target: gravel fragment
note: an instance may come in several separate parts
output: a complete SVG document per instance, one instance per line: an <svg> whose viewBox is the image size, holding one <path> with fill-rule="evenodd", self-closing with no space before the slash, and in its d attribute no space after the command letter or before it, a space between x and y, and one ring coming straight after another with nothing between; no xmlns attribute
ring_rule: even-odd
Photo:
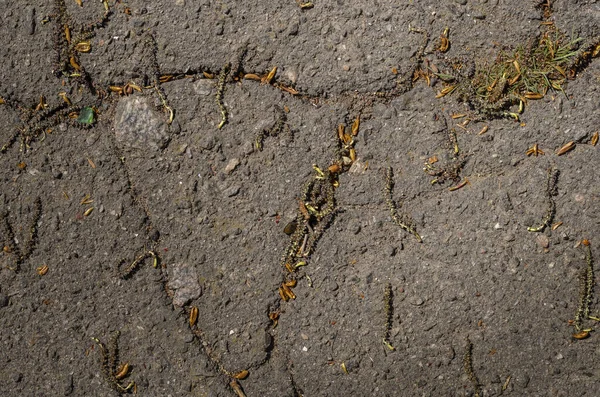
<svg viewBox="0 0 600 397"><path fill-rule="evenodd" d="M158 150L164 148L169 141L168 127L164 115L157 112L151 103L149 98L134 96L121 98L117 106L115 112L115 121L114 125L116 141L124 147L122 148L145 150L149 149Z"/></svg>
<svg viewBox="0 0 600 397"><path fill-rule="evenodd" d="M199 283L197 273L195 267L187 263L171 265L168 270L169 280L169 287L174 291L173 304L181 307L187 304L191 301L200 297L202 293L202 288Z"/></svg>

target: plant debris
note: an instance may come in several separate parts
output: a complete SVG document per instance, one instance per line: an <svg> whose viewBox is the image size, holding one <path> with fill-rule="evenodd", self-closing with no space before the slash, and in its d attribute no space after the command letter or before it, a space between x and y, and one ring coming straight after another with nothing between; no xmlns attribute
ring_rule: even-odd
<svg viewBox="0 0 600 397"><path fill-rule="evenodd" d="M546 190L547 200L547 209L546 214L543 219L541 224L538 226L527 227L529 232L543 232L545 228L550 226L554 218L556 211L556 205L553 198L557 193L557 185L559 174L559 169L549 168L548 171L548 177Z"/></svg>
<svg viewBox="0 0 600 397"><path fill-rule="evenodd" d="M110 341L108 348L97 338L92 338L97 344L100 350L101 368L103 376L110 386L119 393L134 393L137 391L136 385L134 381L129 382L125 387L122 383L122 380L128 376L130 371L130 366L127 362L119 366L119 357L118 340L120 335L120 331L115 331Z"/></svg>
<svg viewBox="0 0 600 397"><path fill-rule="evenodd" d="M422 239L417 231L412 218L406 214L400 214L398 211L397 206L393 199L393 190L394 186L393 175L393 167L388 167L386 172L385 179L384 197L386 201L392 219L396 224L409 233L415 236L418 242L422 244Z"/></svg>

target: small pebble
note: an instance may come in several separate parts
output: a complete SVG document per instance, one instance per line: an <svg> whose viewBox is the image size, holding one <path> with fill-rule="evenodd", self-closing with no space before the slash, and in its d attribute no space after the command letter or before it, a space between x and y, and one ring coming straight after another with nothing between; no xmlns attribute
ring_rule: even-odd
<svg viewBox="0 0 600 397"><path fill-rule="evenodd" d="M234 171L236 167L240 164L240 160L237 158L232 158L228 163L224 169L225 173L229 174Z"/></svg>
<svg viewBox="0 0 600 397"><path fill-rule="evenodd" d="M540 247L544 248L548 248L549 246L549 239L546 235L542 234L540 234L536 237L536 241Z"/></svg>
<svg viewBox="0 0 600 397"><path fill-rule="evenodd" d="M234 185L228 188L223 192L227 197L231 197L236 196L239 192L241 188L239 185Z"/></svg>

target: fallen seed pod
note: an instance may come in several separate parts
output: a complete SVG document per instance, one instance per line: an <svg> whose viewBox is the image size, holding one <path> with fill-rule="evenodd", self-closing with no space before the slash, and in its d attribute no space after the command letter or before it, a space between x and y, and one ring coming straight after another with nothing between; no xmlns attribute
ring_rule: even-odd
<svg viewBox="0 0 600 397"><path fill-rule="evenodd" d="M559 156L560 156L570 151L575 148L576 144L572 141L570 141L558 150L556 154Z"/></svg>
<svg viewBox="0 0 600 397"><path fill-rule="evenodd" d="M337 129L338 137L341 142L345 142L344 136L345 134L345 125L343 124L339 124Z"/></svg>
<svg viewBox="0 0 600 397"><path fill-rule="evenodd" d="M198 313L199 311L197 307L193 305L190 311L189 320L190 327L192 327L197 323Z"/></svg>
<svg viewBox="0 0 600 397"><path fill-rule="evenodd" d="M81 69L80 65L77 62L74 56L72 56L71 58L70 56L69 62L70 64L75 70L80 71Z"/></svg>
<svg viewBox="0 0 600 397"><path fill-rule="evenodd" d="M278 291L280 296L282 300L287 302L290 299L284 291L282 287L281 288L280 286Z"/></svg>
<svg viewBox="0 0 600 397"><path fill-rule="evenodd" d="M285 285L288 287L292 288L296 287L297 283L297 281L296 279L292 279L292 280L285 282Z"/></svg>
<svg viewBox="0 0 600 397"><path fill-rule="evenodd" d="M441 98L451 93L456 89L457 85L452 85L454 86L448 86L442 89L436 96L436 98Z"/></svg>
<svg viewBox="0 0 600 397"><path fill-rule="evenodd" d="M344 362L343 361L340 365L341 368L344 373L348 375L349 373L346 366Z"/></svg>
<svg viewBox="0 0 600 397"><path fill-rule="evenodd" d="M352 125L351 132L352 136L356 136L358 134L360 125L360 116L357 116L357 117L353 123Z"/></svg>
<svg viewBox="0 0 600 397"><path fill-rule="evenodd" d="M67 96L66 92L61 92L57 94L59 95L58 96L62 98L65 103L69 106L72 106L72 104L68 97Z"/></svg>
<svg viewBox="0 0 600 397"><path fill-rule="evenodd" d="M330 166L329 165L328 169L330 173L335 174L339 173L343 170L342 169L339 164L334 164Z"/></svg>
<svg viewBox="0 0 600 397"><path fill-rule="evenodd" d="M585 339L590 336L590 332L586 330L583 330L572 335L573 338L576 339L580 340Z"/></svg>
<svg viewBox="0 0 600 397"><path fill-rule="evenodd" d="M271 84L271 83L275 76L277 72L277 66L275 66L261 81L262 83Z"/></svg>
<svg viewBox="0 0 600 397"><path fill-rule="evenodd" d="M438 49L441 52L445 52L448 50L449 46L449 40L445 37L441 36L443 37L440 37L440 45Z"/></svg>
<svg viewBox="0 0 600 397"><path fill-rule="evenodd" d="M38 275L43 276L48 272L49 268L47 265L43 265L38 267L37 266L36 272L37 270Z"/></svg>
<svg viewBox="0 0 600 397"><path fill-rule="evenodd" d="M88 41L84 41L75 45L74 49L79 52L83 53L87 53L91 51L91 43Z"/></svg>
<svg viewBox="0 0 600 397"><path fill-rule="evenodd" d="M296 297L292 290L291 290L289 286L288 286L284 283L281 288L282 288L284 294L290 299L295 299Z"/></svg>
<svg viewBox="0 0 600 397"><path fill-rule="evenodd" d="M127 376L129 372L130 368L130 367L129 363L125 363L118 367L117 370L115 374L115 379L117 380L121 380Z"/></svg>
<svg viewBox="0 0 600 397"><path fill-rule="evenodd" d="M248 377L249 375L249 371L247 370L243 370L233 375L234 378L237 379L242 380Z"/></svg>
<svg viewBox="0 0 600 397"><path fill-rule="evenodd" d="M539 93L527 92L522 95L525 97L525 98L534 100L543 98L545 96Z"/></svg>

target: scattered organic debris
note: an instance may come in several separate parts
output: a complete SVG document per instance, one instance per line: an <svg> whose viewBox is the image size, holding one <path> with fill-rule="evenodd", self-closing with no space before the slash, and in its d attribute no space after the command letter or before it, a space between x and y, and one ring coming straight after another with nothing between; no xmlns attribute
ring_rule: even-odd
<svg viewBox="0 0 600 397"><path fill-rule="evenodd" d="M165 110L168 111L169 115L167 122L171 124L174 118L174 110L169 104L165 93L161 85L161 77L165 80L163 76L161 75L157 57L158 49L156 40L153 34L147 33L146 36L146 48L150 53L148 57L150 63L149 65L150 73L149 77L152 84L149 88L154 88ZM126 93L128 89L135 89L140 87L129 83L124 86Z"/></svg>
<svg viewBox="0 0 600 397"><path fill-rule="evenodd" d="M440 59L439 62L444 65L443 70L432 64L418 68L414 78L424 78L430 86L431 77L436 77L442 81L442 88L435 97L439 98L457 92L460 100L469 104L483 119L506 118L518 119L528 101L542 99L550 91L563 93L567 80L575 77L576 73L587 65L591 59L598 56L600 52L600 37L585 40L578 36L569 37L557 29L549 19L541 25L546 29L537 37L512 51L502 50L492 62L475 63L463 58ZM447 34L442 34L436 48L440 53L446 49ZM518 104L518 110L510 108Z"/></svg>
<svg viewBox="0 0 600 397"><path fill-rule="evenodd" d="M568 72L568 77L573 78L590 63L592 59L598 57L600 54L600 36L595 36L582 41L573 57L571 56L565 68Z"/></svg>
<svg viewBox="0 0 600 397"><path fill-rule="evenodd" d="M12 264L7 266L10 270L16 271L20 270L20 266L31 256L38 242L38 223L40 219L42 211L41 199L38 196L34 201L31 211L32 215L29 228L29 238L23 247L21 247L15 243L15 237L12 226L8 219L8 213L4 212L0 213L0 230L2 238L3 253L11 258Z"/></svg>
<svg viewBox="0 0 600 397"><path fill-rule="evenodd" d="M451 180L457 184L460 180L460 173L465 165L467 160L466 156L461 152L458 143L455 129L449 129L445 118L443 118L446 127L448 142L451 152L451 159L444 166L434 166L434 162L427 161L424 165L424 171L435 179L431 180L431 184L442 184L447 180ZM466 182L460 185L450 190L456 190L464 186ZM467 119L468 122L471 119Z"/></svg>
<svg viewBox="0 0 600 397"><path fill-rule="evenodd" d="M301 9L305 10L310 9L312 9L314 6L313 2L309 1L307 2L300 0L296 0L296 2L300 8Z"/></svg>
<svg viewBox="0 0 600 397"><path fill-rule="evenodd" d="M226 63L220 72L217 83L217 91L215 99L221 113L221 121L217 128L220 129L224 126L228 119L228 115L227 110L223 102L223 99L227 77L230 71L231 65L230 63Z"/></svg>
<svg viewBox="0 0 600 397"><path fill-rule="evenodd" d="M37 271L38 275L43 276L48 272L49 268L46 264L39 266L36 269L36 273Z"/></svg>
<svg viewBox="0 0 600 397"><path fill-rule="evenodd" d="M600 323L600 317L590 315L590 305L592 301L594 282L594 263L589 240L586 239L581 242L586 252L586 268L581 272L580 279L580 286L579 303L574 323L576 333L573 334L573 338L578 339L583 339L587 338L592 330L591 328L583 328L583 321L590 319Z"/></svg>
<svg viewBox="0 0 600 397"><path fill-rule="evenodd" d="M198 308L195 306L190 306L185 308L185 312L187 313L188 323L191 330L194 335L199 341L207 356L215 367L224 375L232 380L243 380L249 376L249 371L245 369L240 371L232 372L227 370L224 366L210 343L206 343L207 339L204 333L201 329L197 321L198 317ZM166 285L167 293L169 293L168 289L168 285Z"/></svg>
<svg viewBox="0 0 600 397"><path fill-rule="evenodd" d="M386 318L384 331L383 336L383 343L389 350L394 351L395 347L391 345L390 338L390 332L392 327L393 315L393 294L392 285L388 283L385 288L384 295L384 305Z"/></svg>
<svg viewBox="0 0 600 397"><path fill-rule="evenodd" d="M556 210L556 205L553 198L557 193L557 185L559 173L559 170L552 167L548 169L548 178L546 192L548 199L548 208L546 214L543 219L541 225L534 227L528 227L527 231L534 232L543 232L546 227L550 226L554 218Z"/></svg>
<svg viewBox="0 0 600 397"><path fill-rule="evenodd" d="M306 260L312 253L318 241L335 216L336 208L333 182L334 182L335 175L329 170L323 171L314 164L316 174L308 181L303 189L301 197L298 202L298 212L296 218L296 229L290 238L290 242L286 250L282 259L283 266L291 273L295 272L300 267L306 265Z"/></svg>
<svg viewBox="0 0 600 397"><path fill-rule="evenodd" d="M109 7L107 0L103 0L104 12L102 16L95 21L87 24L78 24L74 22L69 14L64 0L55 0L54 5L55 11L51 18L55 21L54 44L57 55L55 73L57 77L63 76L71 78L87 87L92 94L96 92L90 77L79 58L79 53L86 53L91 51L91 39L95 36L95 31L105 26L112 12Z"/></svg>
<svg viewBox="0 0 600 397"><path fill-rule="evenodd" d="M53 127L64 122L72 126L79 128L88 128L92 127L94 120L94 112L92 114L90 123L89 111L84 109L89 108L93 110L93 106L83 106L73 105L63 92L61 104L51 107L45 102L45 98L41 97L40 102L34 107L30 108L21 104L17 101L3 98L1 102L19 114L21 121L21 125L15 127L7 142L0 148L0 153L4 153L21 137L21 149L29 150L29 144L41 136L40 142L44 140L47 134L49 134L53 131ZM82 112L87 113L85 119L81 116Z"/></svg>
<svg viewBox="0 0 600 397"><path fill-rule="evenodd" d="M277 66L274 66L267 74L260 79L261 85L267 84L270 85L275 77L275 76L277 72Z"/></svg>
<svg viewBox="0 0 600 397"><path fill-rule="evenodd" d="M510 381L512 377L510 374L506 379L501 389L502 392L506 391L510 383Z"/></svg>
<svg viewBox="0 0 600 397"><path fill-rule="evenodd" d="M472 353L473 345L468 336L467 336L466 340L466 344L465 353L463 359L463 364L464 370L466 374L471 382L473 386L475 394L475 397L481 396L481 390L479 382L474 372L473 368L472 357Z"/></svg>
<svg viewBox="0 0 600 397"><path fill-rule="evenodd" d="M286 113L283 108L277 105L274 105L276 111L278 115L278 117L275 123L271 128L262 130L257 133L255 140L255 146L257 150L262 151L263 147L263 141L267 136L274 137L278 136L283 130L286 126L287 117Z"/></svg>
<svg viewBox="0 0 600 397"><path fill-rule="evenodd" d="M229 384L231 388L236 394L239 397L246 397L245 393L244 392L239 383L236 379L232 379Z"/></svg>
<svg viewBox="0 0 600 397"><path fill-rule="evenodd" d="M530 148L526 151L526 155L529 156L534 155L532 156L537 157L538 155L542 155L546 154L540 149L539 148L537 143Z"/></svg>
<svg viewBox="0 0 600 397"><path fill-rule="evenodd" d="M468 179L466 177L462 182L457 185L453 186L448 188L449 191L455 191L460 189L470 183Z"/></svg>
<svg viewBox="0 0 600 397"><path fill-rule="evenodd" d="M144 249L144 252L136 257L132 263L128 265L125 269L121 269L124 263L128 263L126 259L122 259L118 266L118 271L121 278L126 279L130 277L138 270L140 266L146 258L153 257L153 267L157 269L159 262L157 253L153 250L148 250Z"/></svg>
<svg viewBox="0 0 600 397"><path fill-rule="evenodd" d="M131 367L128 362L119 365L119 358L118 339L120 335L120 331L115 331L110 341L108 348L97 338L92 338L98 345L100 349L101 365L102 374L105 379L112 388L119 393L137 393L137 388L134 381L129 382L125 387L121 381L129 375Z"/></svg>
<svg viewBox="0 0 600 397"><path fill-rule="evenodd" d="M444 53L448 51L450 47L449 33L449 29L450 28L446 27L443 32L440 36L438 40L438 43L436 47L436 50L442 53Z"/></svg>
<svg viewBox="0 0 600 397"><path fill-rule="evenodd" d="M393 199L393 190L394 186L393 175L393 171L392 167L388 167L386 173L385 180L384 197L388 206L392 220L399 226L406 231L414 235L418 242L422 243L422 239L416 230L413 219L408 214L399 214L398 211L397 206Z"/></svg>
<svg viewBox="0 0 600 397"><path fill-rule="evenodd" d="M337 128L338 144L332 164L324 171L315 164L313 166L315 173L305 185L298 203L297 215L294 221L295 226L286 227L290 233L290 240L288 246L285 250L281 260L281 266L287 271L283 281L277 291L283 301L296 298L292 290L296 285L297 272L301 267L306 266L311 255L314 251L317 243L334 218L338 210L335 201L335 190L339 185L339 176L350 169L356 160L355 139L359 132L360 124L360 117L356 117L350 128L341 123ZM310 284L310 277L306 276Z"/></svg>

